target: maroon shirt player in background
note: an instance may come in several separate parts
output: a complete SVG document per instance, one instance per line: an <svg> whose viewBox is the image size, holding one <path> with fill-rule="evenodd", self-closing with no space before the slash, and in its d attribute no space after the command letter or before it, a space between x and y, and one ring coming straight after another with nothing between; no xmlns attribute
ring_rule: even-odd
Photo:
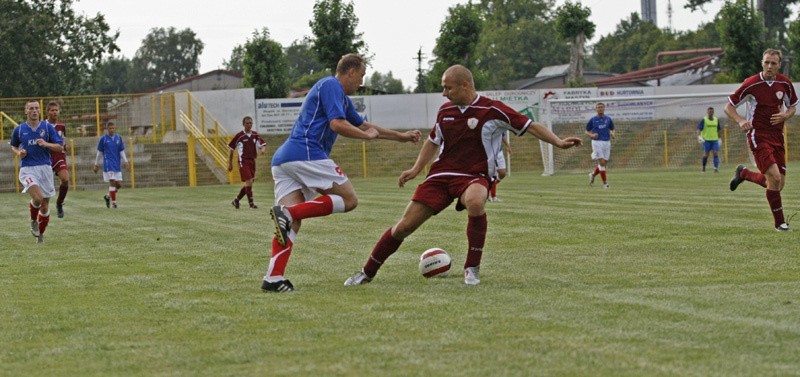
<svg viewBox="0 0 800 377"><path fill-rule="evenodd" d="M264 155L266 151L265 141L254 131L252 131L253 119L249 116L245 116L242 122L244 130L237 133L228 145L230 149L228 168L229 173L233 168L233 162L234 150L238 153L239 168L241 179L243 185L236 198L231 203L237 210L240 205L239 203L242 197L247 196L250 209L257 209L253 199L252 186L256 172L256 166L255 161L257 157L257 149L260 154Z"/></svg>
<svg viewBox="0 0 800 377"><path fill-rule="evenodd" d="M780 192L784 188L786 170L784 130L784 122L795 114L798 98L791 82L788 77L778 73L781 65L781 51L768 48L762 55L762 65L763 71L746 79L735 93L729 96L725 111L729 118L737 122L742 130L747 132L747 141L760 173L748 170L744 165L738 165L734 176L730 182L730 190L734 191L745 179L766 188L766 196L773 215L775 230L780 231L791 231L784 217ZM751 102L746 119L738 114L735 108L746 102Z"/></svg>
<svg viewBox="0 0 800 377"><path fill-rule="evenodd" d="M65 131L66 133L65 123L59 122L60 110L60 104L56 102L50 102L47 106L47 122L52 124L64 142L64 150L57 152L51 150L51 164L53 172L57 175L60 181L56 203L57 213L58 218L64 218L63 204L69 189L69 181L70 177L66 157L66 146Z"/></svg>
<svg viewBox="0 0 800 377"><path fill-rule="evenodd" d="M477 94L470 70L460 65L453 65L445 71L442 78L443 94L449 101L439 109L435 125L424 144L414 165L401 173L398 183L400 187L417 176L429 162L436 158L424 182L419 185L399 221L382 235L362 269L343 283L348 286L370 283L388 257L398 250L402 242L427 220L449 206L453 201L457 201L456 210L466 209L468 218L466 231L468 244L465 266L465 284L471 286L479 284L479 270L488 225L485 207L491 182L497 168L495 157L501 146L501 132L505 130L519 136L527 132L544 141L563 149L582 145L582 140L577 137L560 138L542 124L533 121L502 103Z"/></svg>

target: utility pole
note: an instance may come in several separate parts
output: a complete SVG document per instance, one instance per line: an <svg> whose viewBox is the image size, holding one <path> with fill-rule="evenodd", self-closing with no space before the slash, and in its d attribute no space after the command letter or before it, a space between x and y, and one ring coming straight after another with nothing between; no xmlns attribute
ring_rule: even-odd
<svg viewBox="0 0 800 377"><path fill-rule="evenodd" d="M417 78L417 86L414 91L416 93L422 93L426 92L426 86L424 81L424 77L422 67L422 63L425 57L422 51L421 46L418 51L417 56L412 60L417 60L418 67L417 70L418 73Z"/></svg>

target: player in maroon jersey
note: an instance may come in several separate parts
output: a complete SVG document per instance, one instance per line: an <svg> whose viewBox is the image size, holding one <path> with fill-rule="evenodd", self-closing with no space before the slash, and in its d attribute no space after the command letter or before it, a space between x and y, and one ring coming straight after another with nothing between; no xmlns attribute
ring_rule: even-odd
<svg viewBox="0 0 800 377"><path fill-rule="evenodd" d="M250 209L257 209L253 199L252 186L256 171L256 166L255 161L257 157L257 152L264 155L266 151L266 146L264 140L259 136L257 132L252 131L253 119L249 116L245 116L242 122L244 130L237 133L233 138L228 145L230 149L228 167L228 171L232 171L233 167L234 150L238 153L239 168L241 179L243 185L236 198L231 203L237 210L240 205L239 203L242 197L247 196Z"/></svg>
<svg viewBox="0 0 800 377"><path fill-rule="evenodd" d="M443 93L450 101L441 106L435 124L422 148L414 165L401 173L398 184L402 187L421 172L428 163L435 159L424 182L419 185L399 221L382 235L362 269L346 281L344 285L357 285L370 282L386 259L398 249L403 241L428 219L445 209L456 199L456 210L468 210L467 235L468 247L465 265L465 285L479 285L479 270L487 229L487 219L485 208L491 182L496 170L495 158L501 147L501 135L504 130L519 136L527 132L544 141L564 149L582 145L582 140L577 137L559 138L543 124L537 123L500 102L478 95L474 87L473 77L469 69L460 65L453 65L445 71L442 78Z"/></svg>
<svg viewBox="0 0 800 377"><path fill-rule="evenodd" d="M729 118L737 122L742 130L747 132L747 142L753 154L756 165L760 172L751 171L743 165L738 165L734 176L730 182L730 190L734 191L745 179L766 188L766 197L773 215L775 230L780 231L790 231L783 212L781 194L785 182L786 166L785 155L784 122L795 114L798 98L792 83L788 77L778 73L781 65L781 51L768 48L762 55L762 65L763 71L746 79L735 93L728 97L729 102L724 109ZM746 118L737 113L736 107L748 101L750 105Z"/></svg>
<svg viewBox="0 0 800 377"><path fill-rule="evenodd" d="M56 203L57 217L64 218L63 203L69 189L69 181L70 177L66 157L66 145L65 133L66 131L65 124L59 121L60 111L60 104L54 101L47 104L47 122L52 124L64 142L64 150L57 152L51 150L51 164L53 172L57 175L60 181Z"/></svg>

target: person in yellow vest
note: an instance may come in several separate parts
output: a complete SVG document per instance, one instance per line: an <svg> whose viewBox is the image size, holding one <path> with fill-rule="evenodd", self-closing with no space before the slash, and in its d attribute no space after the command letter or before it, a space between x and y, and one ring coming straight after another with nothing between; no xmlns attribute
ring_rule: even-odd
<svg viewBox="0 0 800 377"><path fill-rule="evenodd" d="M714 172L717 173L719 168L719 162L718 151L720 146L719 137L720 131L721 129L719 120L720 119L714 116L714 108L710 106L707 110L707 116L702 119L697 126L698 140L703 146L704 154L702 158L702 172L706 172L706 166L708 161L709 153L713 151L713 158Z"/></svg>

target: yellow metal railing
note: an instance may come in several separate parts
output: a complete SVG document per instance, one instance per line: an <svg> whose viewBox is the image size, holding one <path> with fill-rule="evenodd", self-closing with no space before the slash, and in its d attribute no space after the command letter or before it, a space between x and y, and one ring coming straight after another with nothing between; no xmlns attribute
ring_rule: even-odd
<svg viewBox="0 0 800 377"><path fill-rule="evenodd" d="M18 126L18 123L4 112L0 112L0 140L5 140L4 130L5 124L6 119L11 122L14 126L14 127Z"/></svg>
<svg viewBox="0 0 800 377"><path fill-rule="evenodd" d="M191 119L185 112L179 110L180 120L185 128L190 134L189 142L193 144L198 142L202 148L203 153L213 159L214 163L216 167L225 171L228 177L229 182L233 181L232 172L227 172L227 168L229 151L226 141L230 137L226 136L220 136L208 137L204 136L201 130ZM194 145L190 148L194 149Z"/></svg>

